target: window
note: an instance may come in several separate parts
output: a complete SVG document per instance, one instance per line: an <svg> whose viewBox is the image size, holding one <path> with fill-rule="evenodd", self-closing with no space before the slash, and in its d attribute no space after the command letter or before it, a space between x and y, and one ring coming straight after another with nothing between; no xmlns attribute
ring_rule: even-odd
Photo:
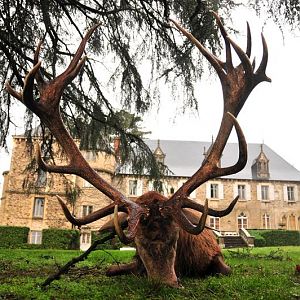
<svg viewBox="0 0 300 300"><path fill-rule="evenodd" d="M129 195L135 196L136 194L137 196L137 180L129 180Z"/></svg>
<svg viewBox="0 0 300 300"><path fill-rule="evenodd" d="M163 193L164 192L164 188L163 183L164 182L160 181L155 180L153 183L153 190L159 192L159 193Z"/></svg>
<svg viewBox="0 0 300 300"><path fill-rule="evenodd" d="M92 188L93 186L91 183L85 180L83 182L83 187L86 188Z"/></svg>
<svg viewBox="0 0 300 300"><path fill-rule="evenodd" d="M36 186L39 187L45 187L47 182L47 173L44 171L40 169L39 168L36 182Z"/></svg>
<svg viewBox="0 0 300 300"><path fill-rule="evenodd" d="M297 185L292 184L288 184L283 186L283 193L284 201L285 201L289 203L294 203L298 201L298 189Z"/></svg>
<svg viewBox="0 0 300 300"><path fill-rule="evenodd" d="M238 195L240 200L246 200L246 186L243 184L239 184L238 187Z"/></svg>
<svg viewBox="0 0 300 300"><path fill-rule="evenodd" d="M257 200L266 201L271 201L275 200L275 195L277 194L278 196L278 191L274 189L274 185L265 183L261 184L258 184L257 187ZM285 187L285 191L286 193L286 189Z"/></svg>
<svg viewBox="0 0 300 300"><path fill-rule="evenodd" d="M44 212L44 205L45 199L43 198L35 198L34 200L33 217L36 218L43 218Z"/></svg>
<svg viewBox="0 0 300 300"><path fill-rule="evenodd" d="M211 184L210 187L210 198L215 198L215 199L219 198L218 195L219 197L218 188L218 184Z"/></svg>
<svg viewBox="0 0 300 300"><path fill-rule="evenodd" d="M271 199L269 197L269 186L265 185L262 185L261 188L261 200L267 200Z"/></svg>
<svg viewBox="0 0 300 300"><path fill-rule="evenodd" d="M214 229L219 230L220 230L220 218L218 217L210 217L209 220L209 226Z"/></svg>
<svg viewBox="0 0 300 300"><path fill-rule="evenodd" d="M209 199L217 200L224 199L224 187L222 183L216 182L208 182L206 185L206 198Z"/></svg>
<svg viewBox="0 0 300 300"><path fill-rule="evenodd" d="M42 231L31 231L30 234L30 239L29 243L32 244L41 244L42 242Z"/></svg>
<svg viewBox="0 0 300 300"><path fill-rule="evenodd" d="M233 185L233 191L234 197L236 197L238 196L240 201L247 201L251 200L251 187L249 183L245 182L238 182ZM260 190L259 191L260 193Z"/></svg>
<svg viewBox="0 0 300 300"><path fill-rule="evenodd" d="M238 229L244 228L247 229L248 227L248 219L246 215L242 212L238 217L237 219L238 221Z"/></svg>
<svg viewBox="0 0 300 300"><path fill-rule="evenodd" d="M287 200L293 202L295 201L295 191L294 186L287 186Z"/></svg>
<svg viewBox="0 0 300 300"><path fill-rule="evenodd" d="M82 233L81 236L81 243L86 244L90 244L91 242L91 234L89 233Z"/></svg>
<svg viewBox="0 0 300 300"><path fill-rule="evenodd" d="M271 228L270 223L270 216L266 213L264 213L262 217L263 228L265 229L269 229Z"/></svg>
<svg viewBox="0 0 300 300"><path fill-rule="evenodd" d="M93 212L93 206L89 205L83 205L82 208L82 217L84 217L88 215Z"/></svg>

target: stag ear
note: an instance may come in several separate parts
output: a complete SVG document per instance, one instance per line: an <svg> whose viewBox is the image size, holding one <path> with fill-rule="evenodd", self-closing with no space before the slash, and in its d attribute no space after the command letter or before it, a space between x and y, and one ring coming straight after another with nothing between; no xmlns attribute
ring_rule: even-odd
<svg viewBox="0 0 300 300"><path fill-rule="evenodd" d="M111 219L103 225L102 226L99 230L99 233L102 233L106 231L115 231L114 221L115 220ZM127 227L128 225L127 219L128 215L125 213L122 212L118 213L118 218L120 225L123 229Z"/></svg>

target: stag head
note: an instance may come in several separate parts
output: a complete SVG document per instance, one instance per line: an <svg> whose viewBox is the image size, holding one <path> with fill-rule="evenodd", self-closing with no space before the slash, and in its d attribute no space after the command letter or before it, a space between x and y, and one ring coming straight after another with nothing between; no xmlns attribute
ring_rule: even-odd
<svg viewBox="0 0 300 300"><path fill-rule="evenodd" d="M110 214L114 213L114 227L121 240L125 243L135 242L140 257L150 278L157 279L172 286L179 286L175 268L177 241L181 230L193 235L201 235L205 227L207 215L222 217L230 213L237 201L237 196L223 212L208 208L208 201L203 205L188 198L191 193L202 184L213 178L236 173L243 169L247 161L247 146L244 136L236 118L252 90L261 82L270 80L265 74L268 57L267 45L262 35L263 57L259 66L255 71L255 63L250 61L251 47L251 36L249 26L247 26L247 47L245 52L229 37L217 14L212 12L225 42L226 60L222 61L212 54L190 33L173 20L169 20L181 32L200 50L215 70L222 83L224 107L222 120L217 137L208 156L192 177L169 198L163 196L156 192L149 192L138 198L135 202L129 199L102 178L87 163L72 138L67 131L61 119L59 103L65 87L74 79L84 65L85 59L82 55L88 39L99 25L96 25L87 32L67 69L60 75L49 82L44 81L40 72L41 64L38 60L40 49L39 44L34 57L34 66L25 79L22 93L15 91L7 82L6 90L20 101L40 118L43 123L47 126L58 141L69 158L69 162L66 166L49 165L44 162L39 151L38 156L39 167L45 171L58 173L75 174L85 179L112 200L111 204L81 219L75 218L69 211L62 198L57 196L66 217L73 225L80 226L93 222ZM221 168L217 165L233 127L237 133L239 144L239 156L235 165ZM33 94L34 80L36 80L40 95L40 100L35 102ZM234 66L232 60L232 49L236 52L241 61L238 66ZM186 209L193 210L202 214L197 221ZM127 235L122 231L122 227L127 226ZM118 219L118 210L124 213ZM106 225L103 229L110 226Z"/></svg>

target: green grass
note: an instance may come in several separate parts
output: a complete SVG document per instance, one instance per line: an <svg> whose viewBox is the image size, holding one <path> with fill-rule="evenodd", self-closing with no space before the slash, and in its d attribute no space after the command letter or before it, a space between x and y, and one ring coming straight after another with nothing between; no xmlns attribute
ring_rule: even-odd
<svg viewBox="0 0 300 300"><path fill-rule="evenodd" d="M172 289L146 279L133 276L122 276L109 278L104 275L105 269L110 263L130 261L135 252L129 251L95 251L85 261L78 264L66 275L62 276L59 281L54 281L46 290L42 290L40 286L49 274L56 272L58 266L62 265L74 257L79 255L80 251L44 250L10 250L0 249L0 299L143 299L256 299L300 299L300 275L295 275L295 265L300 263L300 247L269 247L267 248L256 248L250 251L244 250L225 250L224 254L227 262L233 268L233 274L228 277L209 277L204 279L192 278L182 278L183 289Z"/></svg>

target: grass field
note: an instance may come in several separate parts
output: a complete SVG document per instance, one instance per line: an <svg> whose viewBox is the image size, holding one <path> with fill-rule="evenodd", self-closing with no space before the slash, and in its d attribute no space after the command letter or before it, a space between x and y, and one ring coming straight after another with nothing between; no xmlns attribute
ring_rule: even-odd
<svg viewBox="0 0 300 300"><path fill-rule="evenodd" d="M63 275L60 280L53 282L46 290L42 290L40 286L47 277L72 258L79 255L80 251L40 250L22 250L0 249L0 299L198 299L277 299L300 299L300 275L295 274L295 266L300 263L300 247L271 247L269 248L256 248L252 250L238 250L224 251L227 263L233 268L233 274L228 277L209 277L204 279L192 278L181 278L184 289L172 289L146 279L133 276L121 276L113 278L107 278L104 274L106 266L116 261L121 262L130 261L135 252L131 251L105 251L99 250L92 253L87 260L76 265L67 275Z"/></svg>

